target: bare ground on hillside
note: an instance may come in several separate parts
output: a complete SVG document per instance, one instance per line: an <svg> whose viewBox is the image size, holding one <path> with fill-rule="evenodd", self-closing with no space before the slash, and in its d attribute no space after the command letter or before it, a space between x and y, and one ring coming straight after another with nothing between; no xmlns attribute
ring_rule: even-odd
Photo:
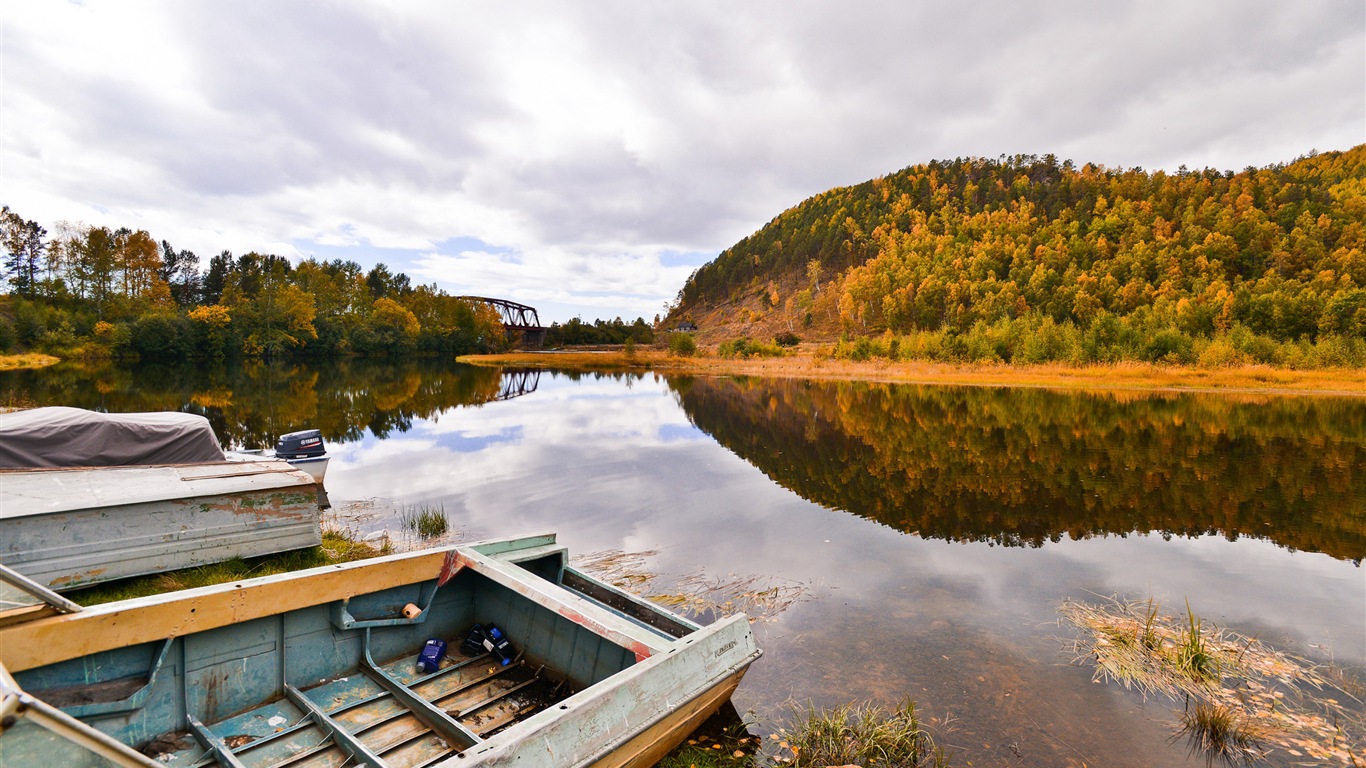
<svg viewBox="0 0 1366 768"><path fill-rule="evenodd" d="M638 349L629 354L622 348L576 351L519 352L461 357L460 361L480 365L513 366L598 371L641 371L714 376L741 376L915 383L943 385L1005 386L1098 391L1148 390L1153 391L1206 391L1268 395L1366 396L1366 369L1339 369L1302 371L1259 366L1246 366L1210 369L1137 363L1073 367L1064 365L948 364L921 362L891 362L881 358L860 362L825 358L805 344L790 356L779 358L722 358L706 351L689 358L654 349Z"/></svg>

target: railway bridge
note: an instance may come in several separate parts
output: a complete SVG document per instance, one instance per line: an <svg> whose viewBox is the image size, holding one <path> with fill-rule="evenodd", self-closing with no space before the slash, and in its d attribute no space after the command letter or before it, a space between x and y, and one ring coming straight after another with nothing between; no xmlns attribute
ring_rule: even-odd
<svg viewBox="0 0 1366 768"><path fill-rule="evenodd" d="M547 328L540 325L537 310L533 307L503 299L475 296L458 296L459 299L486 304L499 312L508 341L514 345L526 348L539 348L544 344Z"/></svg>

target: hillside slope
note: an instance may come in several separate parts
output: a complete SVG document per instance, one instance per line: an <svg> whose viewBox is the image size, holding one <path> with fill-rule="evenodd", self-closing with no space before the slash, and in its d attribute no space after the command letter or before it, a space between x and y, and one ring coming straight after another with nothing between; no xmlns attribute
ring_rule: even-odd
<svg viewBox="0 0 1366 768"><path fill-rule="evenodd" d="M1192 341L1234 336L1280 344L1345 340L1350 351L1366 341L1366 144L1347 151L1316 154L1287 164L1235 172L1115 170L1029 156L932 162L859 184L823 192L788 210L699 269L687 282L669 319L696 321L707 340L793 331L807 339L935 333L940 342L976 334L991 348L969 358L1018 358L1020 337L1047 327L1075 335L1079 349L1091 334L1091 356L1099 360L1190 355ZM1151 343L1165 332L1171 336L1154 351Z"/></svg>

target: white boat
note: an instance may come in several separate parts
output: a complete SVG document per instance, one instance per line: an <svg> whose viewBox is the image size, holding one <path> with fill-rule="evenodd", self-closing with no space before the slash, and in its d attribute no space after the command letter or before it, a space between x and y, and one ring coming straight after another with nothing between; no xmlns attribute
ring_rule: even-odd
<svg viewBox="0 0 1366 768"><path fill-rule="evenodd" d="M257 456L228 460L205 418L188 413L108 414L58 407L0 414L0 561L49 588L69 589L105 581L314 546L321 544L321 485L310 474L279 460Z"/></svg>

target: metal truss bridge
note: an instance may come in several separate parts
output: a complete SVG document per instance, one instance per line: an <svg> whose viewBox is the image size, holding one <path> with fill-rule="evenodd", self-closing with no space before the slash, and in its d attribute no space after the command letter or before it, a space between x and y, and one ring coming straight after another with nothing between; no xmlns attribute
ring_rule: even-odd
<svg viewBox="0 0 1366 768"><path fill-rule="evenodd" d="M459 299L483 303L496 309L501 316L507 338L511 342L525 347L538 348L544 344L547 329L540 324L537 310L533 307L503 299L474 296L458 296Z"/></svg>

